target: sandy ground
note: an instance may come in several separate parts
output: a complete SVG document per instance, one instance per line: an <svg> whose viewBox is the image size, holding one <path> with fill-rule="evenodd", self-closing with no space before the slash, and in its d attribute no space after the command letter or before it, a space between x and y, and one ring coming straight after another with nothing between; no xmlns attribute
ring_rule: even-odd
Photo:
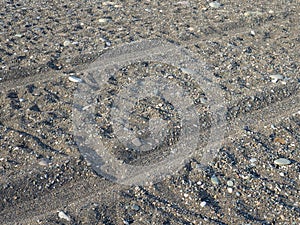
<svg viewBox="0 0 300 225"><path fill-rule="evenodd" d="M299 70L300 48L300 1L226 1L219 5L204 1L72 1L1 1L0 6L0 218L0 224L252 224L300 224L300 153L300 98L299 94L300 78ZM216 156L203 166L203 154L193 154L179 171L170 171L170 175L159 181L148 185L123 185L96 171L94 165L82 156L73 127L74 94L80 84L70 81L69 76L75 76L84 80L86 69L98 58L125 44L137 42L145 39L160 40L180 46L192 53L202 62L206 64L205 71L211 74L210 78L217 86L223 101L226 126L217 128L223 138ZM103 92L98 93L98 104L94 114L100 135L113 155L128 164L137 165L150 165L165 158L170 152L167 148L178 141L183 127L177 126L181 118L167 100L155 98L143 99L134 109L132 125L136 128L141 128L144 120L152 116L159 116L168 122L170 133L160 146L152 152L123 151L117 143L110 125L111 104L121 88L126 87L128 78L172 76L174 82L186 89L196 106L200 123L204 124L197 153L210 143L211 118L204 103L205 91L199 86L182 69L157 62L137 62L118 69ZM278 165L278 158L286 159L286 165ZM276 75L280 79L275 82L271 75Z"/></svg>

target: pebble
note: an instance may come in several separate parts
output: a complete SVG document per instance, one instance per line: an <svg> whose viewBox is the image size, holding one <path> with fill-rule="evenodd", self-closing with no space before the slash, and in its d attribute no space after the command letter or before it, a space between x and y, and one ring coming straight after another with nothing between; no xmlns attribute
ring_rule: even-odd
<svg viewBox="0 0 300 225"><path fill-rule="evenodd" d="M274 161L274 165L275 164L280 166L287 165L291 164L291 161L287 159L283 158L278 158L280 159L277 159Z"/></svg>
<svg viewBox="0 0 300 225"><path fill-rule="evenodd" d="M70 45L72 43L68 40L67 40L65 41L64 41L63 45L66 47Z"/></svg>
<svg viewBox="0 0 300 225"><path fill-rule="evenodd" d="M270 75L269 77L271 78L271 82L276 83L277 83L278 80L282 80L284 77L283 76L279 74L274 74L276 75Z"/></svg>
<svg viewBox="0 0 300 225"><path fill-rule="evenodd" d="M133 210L138 211L140 208L138 205L134 204L132 207Z"/></svg>
<svg viewBox="0 0 300 225"><path fill-rule="evenodd" d="M61 211L58 212L58 217L62 219L64 219L68 221L71 221L71 219L65 212Z"/></svg>
<svg viewBox="0 0 300 225"><path fill-rule="evenodd" d="M49 161L46 159L41 159L38 163L39 165L44 166L48 166L49 165Z"/></svg>
<svg viewBox="0 0 300 225"><path fill-rule="evenodd" d="M274 142L279 143L283 145L287 144L286 143L286 142L283 138L277 137L274 139Z"/></svg>
<svg viewBox="0 0 300 225"><path fill-rule="evenodd" d="M130 223L126 220L123 219L123 224L126 225L130 225Z"/></svg>
<svg viewBox="0 0 300 225"><path fill-rule="evenodd" d="M80 83L82 82L82 79L75 76L69 76L69 79L71 82Z"/></svg>
<svg viewBox="0 0 300 225"><path fill-rule="evenodd" d="M24 36L21 34L15 34L15 37L19 37L20 38Z"/></svg>
<svg viewBox="0 0 300 225"><path fill-rule="evenodd" d="M232 187L234 185L233 181L229 180L228 179L227 184L228 186Z"/></svg>
<svg viewBox="0 0 300 225"><path fill-rule="evenodd" d="M230 187L228 188L227 189L228 193L233 193L233 189Z"/></svg>
<svg viewBox="0 0 300 225"><path fill-rule="evenodd" d="M134 138L132 141L133 144L138 147L142 145L141 140L140 142L139 138Z"/></svg>
<svg viewBox="0 0 300 225"><path fill-rule="evenodd" d="M209 5L211 8L218 8L222 5L218 2L216 1L212 2L210 2Z"/></svg>
<svg viewBox="0 0 300 225"><path fill-rule="evenodd" d="M214 185L218 185L220 183L218 178L214 175L211 177L211 181Z"/></svg>
<svg viewBox="0 0 300 225"><path fill-rule="evenodd" d="M180 68L180 69L183 73L190 74L197 74L197 71L187 68Z"/></svg>
<svg viewBox="0 0 300 225"><path fill-rule="evenodd" d="M108 1L104 1L106 2L102 2L102 5L107 6L114 5L114 2Z"/></svg>
<svg viewBox="0 0 300 225"><path fill-rule="evenodd" d="M203 200L200 204L201 207L205 207L207 203L204 201Z"/></svg>
<svg viewBox="0 0 300 225"><path fill-rule="evenodd" d="M254 163L258 160L256 158L252 158L249 160L251 163Z"/></svg>
<svg viewBox="0 0 300 225"><path fill-rule="evenodd" d="M207 102L207 98L202 97L201 96L200 101L202 104L206 104Z"/></svg>
<svg viewBox="0 0 300 225"><path fill-rule="evenodd" d="M105 23L110 22L110 19L106 18L101 18L97 21L100 23Z"/></svg>

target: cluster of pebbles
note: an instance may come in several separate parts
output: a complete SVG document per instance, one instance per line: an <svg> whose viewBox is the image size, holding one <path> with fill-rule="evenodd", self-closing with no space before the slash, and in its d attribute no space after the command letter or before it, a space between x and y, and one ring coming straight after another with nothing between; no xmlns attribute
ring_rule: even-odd
<svg viewBox="0 0 300 225"><path fill-rule="evenodd" d="M21 2L7 1L0 3L0 68L0 196L0 220L2 224L201 224L300 224L299 174L300 168L299 142L300 124L299 101L292 102L294 107L287 106L281 115L276 115L264 124L247 124L232 135L225 135L225 140L214 159L205 168L201 164L201 155L194 155L180 171L176 171L162 181L146 186L129 186L117 185L95 173L90 164L81 155L73 135L72 119L73 93L84 78L77 66L86 66L100 55L121 44L144 39L163 39L187 48L198 56L212 73L213 79L221 88L228 107L226 116L229 125L239 118L276 103L299 96L299 15L300 11L297 1L251 2L229 1L225 2L189 1L84 1L26 1ZM137 63L120 69L117 75L139 73L144 74L147 68L158 77L165 71L176 75L173 79L179 81L184 72L155 62L145 67L143 63ZM148 156L126 161L126 157L137 156L111 150L126 163L150 163L160 158ZM201 87L195 87L196 91L191 93L200 105L204 103ZM98 118L97 123L106 125L109 114ZM103 98L104 103L98 110L109 111L109 103ZM164 156L168 151L158 151L156 155ZM151 102L142 102L141 107L148 107ZM171 120L175 123L178 119L175 112ZM52 72L59 73L57 77L52 77ZM137 112L143 112L144 108L137 108ZM267 113L258 116L269 118ZM13 83L23 84L16 88ZM153 102L166 106L164 102ZM44 77L39 82L34 79ZM178 141L176 134L172 140ZM119 88L117 83L114 91Z"/></svg>

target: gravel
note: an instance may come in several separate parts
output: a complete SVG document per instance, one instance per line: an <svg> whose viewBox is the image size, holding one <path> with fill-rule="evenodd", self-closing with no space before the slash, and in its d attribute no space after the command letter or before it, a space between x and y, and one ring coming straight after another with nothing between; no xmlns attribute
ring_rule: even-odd
<svg viewBox="0 0 300 225"><path fill-rule="evenodd" d="M299 11L298 1L252 1L248 2L234 1L218 2L192 1L85 1L6 1L1 3L0 40L0 192L3 196L0 200L0 217L3 224L183 224L299 224L299 178L299 148L300 118L297 98L292 97L299 94ZM196 155L186 161L183 168L158 183L140 187L122 186L97 175L81 155L74 140L72 122L72 108L74 91L83 79L81 67L87 66L105 52L122 44L144 39L164 39L188 49L206 64L206 69L212 74L211 79L221 87L225 101L228 105L226 119L230 125L241 118L247 118L249 114L254 113L254 120L245 124L226 137L215 158L206 166L194 166L200 164L202 155ZM172 81L188 85L188 79L178 79L190 73L198 73L182 64L182 70L163 65L155 67L157 62L146 66L141 63L122 68L115 74L123 74L125 78L143 75L148 70L157 75L167 75ZM116 92L123 86L117 83L111 83L112 89L98 95L107 97L97 109L96 122L106 131L104 140L111 141L110 127L101 126L109 124L108 108ZM150 157L139 157L110 148L110 152L123 161L138 165L156 162L169 153L159 149ZM208 103L200 86L195 86L194 97L201 107ZM283 101L281 113L275 115L272 106ZM209 121L205 115L200 121L209 125ZM90 112L89 102L83 112ZM227 129L220 127L220 132L227 133ZM286 99L292 99L292 104L287 104ZM233 182L233 186L228 185L229 180Z"/></svg>

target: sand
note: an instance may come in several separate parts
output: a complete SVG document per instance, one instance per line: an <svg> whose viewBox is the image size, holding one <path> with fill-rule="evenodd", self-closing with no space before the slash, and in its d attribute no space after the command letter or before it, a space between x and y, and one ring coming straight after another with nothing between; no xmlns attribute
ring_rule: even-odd
<svg viewBox="0 0 300 225"><path fill-rule="evenodd" d="M64 0L59 2L35 1L8 1L0 3L0 180L0 224L296 224L300 223L299 183L300 159L299 54L300 50L299 19L300 10L298 1L249 2L231 1L210 4L206 1L75 1ZM130 106L129 130L136 132L132 142L124 144L118 135L131 140L128 133L113 126L119 122L112 116L123 117L119 110L128 110L120 104L127 101ZM131 96L127 93L158 93L183 90L184 96L177 102L159 95L142 98ZM112 67L116 70L108 75L110 79L104 86L99 80L94 82L89 74L96 64L101 70ZM102 154L112 156L122 164L109 164L86 145L87 139L101 149ZM152 149L143 142L150 134L150 129L154 133L161 134L150 140L158 148ZM181 143L184 151L171 161L172 149L177 143ZM93 102L79 100L84 95L94 94ZM136 82L142 85L140 91L128 88ZM114 166L125 178L113 173ZM133 171L126 173L127 164L133 167ZM169 85L175 89L159 89ZM191 119L190 123L184 125L185 119ZM199 72L193 67L197 61ZM81 132L76 125L83 125ZM87 92L81 87L90 87ZM182 60L182 65L176 65Z"/></svg>

